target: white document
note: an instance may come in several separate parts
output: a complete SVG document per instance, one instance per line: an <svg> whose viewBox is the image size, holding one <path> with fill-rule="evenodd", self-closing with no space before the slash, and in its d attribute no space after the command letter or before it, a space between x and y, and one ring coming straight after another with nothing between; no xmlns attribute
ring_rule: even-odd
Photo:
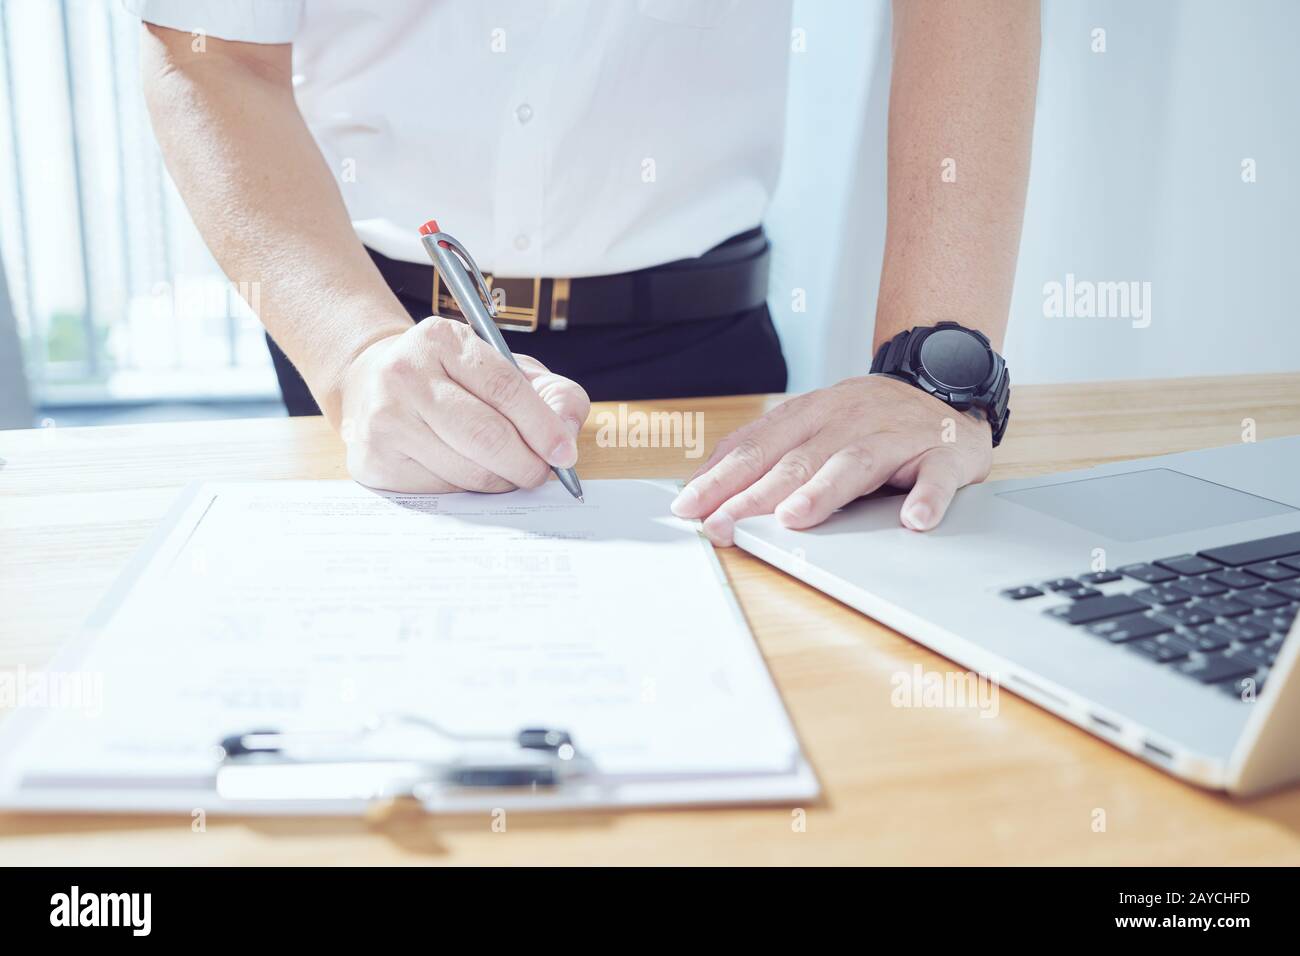
<svg viewBox="0 0 1300 956"><path fill-rule="evenodd" d="M511 735L528 726L565 729L608 785L579 799L553 794L517 801L551 806L803 799L819 790L772 681L711 548L692 525L669 514L672 487L655 481L585 481L586 504L576 502L556 483L503 495L416 496L378 493L343 480L204 484L191 488L158 538L140 556L91 623L87 637L51 670L94 676L103 694L79 707L26 707L0 725L0 803L16 806L294 811L312 807L226 804L211 797L221 738L261 728L297 732L350 732L378 715L399 713L429 718L458 733ZM438 808L469 809L475 796L461 793Z"/></svg>

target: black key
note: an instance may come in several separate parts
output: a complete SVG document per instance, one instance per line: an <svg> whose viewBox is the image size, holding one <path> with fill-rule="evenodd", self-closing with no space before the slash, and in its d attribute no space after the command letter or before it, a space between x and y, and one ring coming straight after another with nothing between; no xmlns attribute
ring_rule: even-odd
<svg viewBox="0 0 1300 956"><path fill-rule="evenodd" d="M1264 580L1242 570L1232 569L1226 569L1206 575L1208 579L1224 585L1233 589L1242 589L1260 586Z"/></svg>
<svg viewBox="0 0 1300 956"><path fill-rule="evenodd" d="M1251 622L1266 628L1274 633L1284 634L1288 632L1296 615L1294 610L1287 608L1269 612L1270 611L1260 612L1251 618Z"/></svg>
<svg viewBox="0 0 1300 956"><path fill-rule="evenodd" d="M1102 592L1093 588L1081 586L1073 589L1060 591L1059 594L1066 596L1073 600L1078 600L1102 596Z"/></svg>
<svg viewBox="0 0 1300 956"><path fill-rule="evenodd" d="M1226 633L1231 635L1233 639L1241 643L1250 643L1263 640L1269 637L1270 629L1258 623L1253 618L1248 620L1237 620L1216 625Z"/></svg>
<svg viewBox="0 0 1300 956"><path fill-rule="evenodd" d="M1206 550L1199 552L1200 556L1234 567L1238 567L1256 562L1272 560L1293 555L1300 555L1300 532L1290 533Z"/></svg>
<svg viewBox="0 0 1300 956"><path fill-rule="evenodd" d="M1243 570L1272 582L1285 581L1300 577L1300 571L1284 566L1279 563L1271 563L1265 562L1246 566Z"/></svg>
<svg viewBox="0 0 1300 956"><path fill-rule="evenodd" d="M1122 575L1115 571L1107 570L1105 571L1093 572L1085 574L1079 576L1078 580L1089 585L1096 585L1115 582L1122 579Z"/></svg>
<svg viewBox="0 0 1300 956"><path fill-rule="evenodd" d="M1275 661L1280 647L1264 644L1255 644L1240 652L1264 667L1271 667Z"/></svg>
<svg viewBox="0 0 1300 956"><path fill-rule="evenodd" d="M1122 567L1118 569L1123 574L1149 584L1156 584L1175 580L1178 575L1171 571L1153 565L1140 563Z"/></svg>
<svg viewBox="0 0 1300 956"><path fill-rule="evenodd" d="M1042 586L1054 591L1061 591L1074 589L1081 586L1080 582L1073 578L1063 577L1044 582Z"/></svg>
<svg viewBox="0 0 1300 956"><path fill-rule="evenodd" d="M1104 638L1112 643L1122 643L1164 633L1172 629L1169 624L1144 614L1134 614L1100 622L1089 625L1086 629L1091 634Z"/></svg>
<svg viewBox="0 0 1300 956"><path fill-rule="evenodd" d="M1290 582L1286 583L1276 583L1269 586L1268 590L1284 596L1291 600L1300 600L1300 582Z"/></svg>
<svg viewBox="0 0 1300 956"><path fill-rule="evenodd" d="M1021 586L1002 590L1001 595L1017 601L1022 600L1043 595L1044 591L1032 586Z"/></svg>
<svg viewBox="0 0 1300 956"><path fill-rule="evenodd" d="M1279 563L1291 569L1300 571L1300 555L1294 557L1281 559L1278 563Z"/></svg>
<svg viewBox="0 0 1300 956"><path fill-rule="evenodd" d="M1218 688L1227 694L1247 703L1255 701L1263 688L1264 680L1251 676L1247 676L1217 684Z"/></svg>
<svg viewBox="0 0 1300 956"><path fill-rule="evenodd" d="M1234 594L1233 600L1259 610L1269 610L1285 606L1289 603L1287 598L1268 590L1251 590Z"/></svg>
<svg viewBox="0 0 1300 956"><path fill-rule="evenodd" d="M1250 607L1237 601L1233 598L1219 597L1207 598L1197 603L1204 611L1217 617L1234 617L1249 613Z"/></svg>
<svg viewBox="0 0 1300 956"><path fill-rule="evenodd" d="M1151 637L1136 641L1127 645L1129 649L1159 663L1167 663L1187 659L1192 648L1176 636L1171 634L1163 634L1157 637Z"/></svg>
<svg viewBox="0 0 1300 956"><path fill-rule="evenodd" d="M1196 627L1214 621L1215 614L1203 610L1200 604L1166 608L1156 616L1174 626Z"/></svg>
<svg viewBox="0 0 1300 956"><path fill-rule="evenodd" d="M1178 671L1205 684L1216 684L1221 682L1254 675L1257 669L1257 664L1244 655L1220 654L1196 658L1174 665Z"/></svg>
<svg viewBox="0 0 1300 956"><path fill-rule="evenodd" d="M1194 555L1187 554L1156 560L1155 564L1182 575L1196 575L1221 569L1221 565L1217 562Z"/></svg>
<svg viewBox="0 0 1300 956"><path fill-rule="evenodd" d="M1133 592L1131 596L1146 603L1154 605L1168 605L1186 602L1190 600L1190 596L1182 591L1175 590L1168 586L1153 586Z"/></svg>
<svg viewBox="0 0 1300 956"><path fill-rule="evenodd" d="M1222 625L1216 624L1209 624L1196 629L1191 635L1190 639L1196 650L1207 653L1225 649L1234 641L1234 635Z"/></svg>
<svg viewBox="0 0 1300 956"><path fill-rule="evenodd" d="M1109 618L1147 610L1146 605L1125 595L1111 595L1075 602L1047 610L1043 612L1073 625L1085 624Z"/></svg>
<svg viewBox="0 0 1300 956"><path fill-rule="evenodd" d="M1208 597L1226 593L1229 589L1221 584L1202 578L1186 578L1167 585L1169 589L1176 589L1195 597Z"/></svg>

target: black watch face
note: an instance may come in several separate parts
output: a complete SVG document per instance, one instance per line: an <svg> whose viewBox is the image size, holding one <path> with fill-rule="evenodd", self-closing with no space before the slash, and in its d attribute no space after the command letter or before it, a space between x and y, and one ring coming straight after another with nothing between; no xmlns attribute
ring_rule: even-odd
<svg viewBox="0 0 1300 956"><path fill-rule="evenodd" d="M992 357L987 347L974 336L964 331L956 329L941 329L931 333L924 339L919 352L919 365L926 375L940 385L952 390L975 390L982 384L992 369Z"/></svg>

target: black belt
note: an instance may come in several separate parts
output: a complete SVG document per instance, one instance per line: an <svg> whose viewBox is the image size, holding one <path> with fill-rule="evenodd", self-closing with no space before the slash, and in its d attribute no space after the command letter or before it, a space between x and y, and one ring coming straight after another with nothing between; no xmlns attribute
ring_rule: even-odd
<svg viewBox="0 0 1300 956"><path fill-rule="evenodd" d="M497 325L511 331L561 330L572 327L670 323L720 317L757 308L766 302L769 265L769 245L760 226L725 241L699 257L626 273L582 278L503 278L486 275L498 311ZM429 295L433 314L459 318L463 317L444 285L438 281L433 266L388 259L371 252L386 278L406 295Z"/></svg>

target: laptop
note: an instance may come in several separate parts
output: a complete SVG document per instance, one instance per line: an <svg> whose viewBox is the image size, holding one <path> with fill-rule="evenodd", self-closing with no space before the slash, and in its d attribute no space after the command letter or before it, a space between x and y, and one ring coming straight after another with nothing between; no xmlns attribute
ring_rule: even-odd
<svg viewBox="0 0 1300 956"><path fill-rule="evenodd" d="M741 520L734 535L737 546L947 657L1173 775L1208 788L1250 796L1300 779L1300 630L1295 624L1300 602L1300 436L1111 464L1037 478L988 482L961 490L939 529L919 534L899 526L900 495L871 496L853 503L813 530L789 531L769 515Z"/></svg>

